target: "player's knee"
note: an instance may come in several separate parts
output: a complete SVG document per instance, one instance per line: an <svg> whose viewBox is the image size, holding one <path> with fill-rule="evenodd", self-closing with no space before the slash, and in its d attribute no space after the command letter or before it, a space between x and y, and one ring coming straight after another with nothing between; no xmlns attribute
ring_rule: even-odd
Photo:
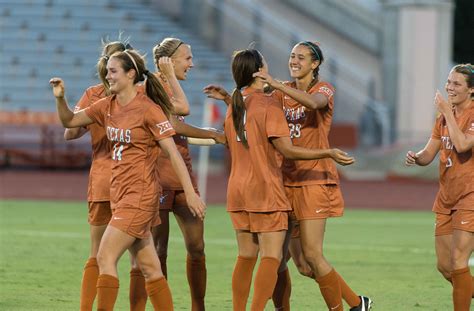
<svg viewBox="0 0 474 311"><path fill-rule="evenodd" d="M205 245L203 240L201 239L197 240L193 240L186 243L186 246L188 254L193 258L199 258L203 256L204 256L204 249Z"/></svg>

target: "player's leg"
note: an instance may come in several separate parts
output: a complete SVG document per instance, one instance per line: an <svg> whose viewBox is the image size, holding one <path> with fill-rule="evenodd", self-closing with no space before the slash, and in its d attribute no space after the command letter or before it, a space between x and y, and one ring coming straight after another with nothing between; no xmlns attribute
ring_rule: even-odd
<svg viewBox="0 0 474 311"><path fill-rule="evenodd" d="M189 283L192 301L192 311L198 311L205 310L204 297L205 298L207 277L206 265L204 249L204 222L198 218L193 216L186 204L184 193L176 194L175 205L173 211L184 238L187 251L186 267L188 283Z"/></svg>
<svg viewBox="0 0 474 311"><path fill-rule="evenodd" d="M99 274L99 267L96 259L101 239L109 222L111 217L110 202L89 202L89 206L88 221L90 225L90 252L89 257L84 267L81 285L80 304L80 311L87 311L92 310L94 301L97 293L97 281Z"/></svg>
<svg viewBox="0 0 474 311"><path fill-rule="evenodd" d="M260 251L261 259L255 276L253 297L251 307L251 311L263 311L267 302L272 296L278 276L278 270L282 257L283 245L287 231L285 227L285 230L270 232L262 232L258 233L258 240Z"/></svg>
<svg viewBox="0 0 474 311"><path fill-rule="evenodd" d="M141 269L146 281L146 291L155 310L173 310L172 296L167 282L162 272L160 262L150 233L150 237L141 239L137 239L130 249L131 253L135 256L139 266Z"/></svg>
<svg viewBox="0 0 474 311"><path fill-rule="evenodd" d="M233 311L245 311L251 285L253 270L256 263L259 249L258 244L257 236L249 231L236 229L236 236L238 247L238 255L233 272L232 279L232 291ZM231 217L234 221L234 217Z"/></svg>
<svg viewBox="0 0 474 311"><path fill-rule="evenodd" d="M117 271L117 263L119 259L123 254L134 242L137 239L114 227L109 225L105 231L99 249L97 257L100 273L97 283L98 309L101 310L113 310L114 305L117 297L119 287L119 283Z"/></svg>
<svg viewBox="0 0 474 311"><path fill-rule="evenodd" d="M453 291L454 311L465 311L470 310L473 289L472 288L472 277L469 266L469 259L474 249L474 212L470 210L456 210L453 214L452 220L453 226L452 243L451 252L452 272L451 274L453 286Z"/></svg>

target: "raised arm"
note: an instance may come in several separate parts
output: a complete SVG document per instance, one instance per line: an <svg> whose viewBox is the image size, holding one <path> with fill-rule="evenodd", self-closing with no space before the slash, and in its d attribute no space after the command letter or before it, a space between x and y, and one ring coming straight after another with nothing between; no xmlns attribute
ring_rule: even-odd
<svg viewBox="0 0 474 311"><path fill-rule="evenodd" d="M282 83L276 80L266 72L261 71L253 74L254 77L258 77L262 79L266 83L275 89L279 90L292 98L306 107L313 110L318 109L324 108L328 105L328 101L327 97L322 94L318 93L314 94L309 94L303 91L293 88Z"/></svg>
<svg viewBox="0 0 474 311"><path fill-rule="evenodd" d="M208 96L206 97L224 101L224 103L228 106L232 104L232 99L228 92L221 86L218 85L210 84L203 89L203 92Z"/></svg>
<svg viewBox="0 0 474 311"><path fill-rule="evenodd" d="M170 57L161 57L158 64L160 71L166 78L171 88L173 95L171 99L174 109L175 113L179 115L184 116L189 115L190 111L190 106L186 96L175 74L173 64Z"/></svg>
<svg viewBox="0 0 474 311"><path fill-rule="evenodd" d="M85 126L94 123L94 121L88 117L84 110L81 110L75 113L69 108L66 100L64 96L65 94L64 82L59 78L53 78L48 82L52 85L53 93L56 99L56 108L60 119L64 127L68 128L72 128Z"/></svg>
<svg viewBox="0 0 474 311"><path fill-rule="evenodd" d="M308 149L293 145L289 137L277 137L270 140L275 147L285 158L295 160L307 160L327 158L331 158L339 164L342 165L349 165L354 163L354 158L347 155L347 153L342 151L338 149Z"/></svg>
<svg viewBox="0 0 474 311"><path fill-rule="evenodd" d="M192 184L190 176L182 157L177 148L172 138L170 137L158 141L162 150L168 154L172 165L175 172L182 185L184 191L186 196L186 200L189 208L191 212L194 216L198 216L200 219L204 219L206 206L199 196L196 193Z"/></svg>
<svg viewBox="0 0 474 311"><path fill-rule="evenodd" d="M442 113L445 118L449 133L450 138L457 152L461 153L469 150L474 147L474 131L472 135L466 134L462 132L457 123L455 119L451 104L446 101L438 90L435 96L435 104L439 112Z"/></svg>

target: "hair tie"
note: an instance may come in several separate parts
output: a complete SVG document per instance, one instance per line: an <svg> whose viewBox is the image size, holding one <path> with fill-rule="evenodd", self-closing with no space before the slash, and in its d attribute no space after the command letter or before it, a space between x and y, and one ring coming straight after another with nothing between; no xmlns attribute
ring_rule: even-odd
<svg viewBox="0 0 474 311"><path fill-rule="evenodd" d="M107 62L109 60L109 56L108 55L105 55L101 57L104 58Z"/></svg>
<svg viewBox="0 0 474 311"><path fill-rule="evenodd" d="M144 75L148 76L150 72L146 69L145 69L143 73Z"/></svg>

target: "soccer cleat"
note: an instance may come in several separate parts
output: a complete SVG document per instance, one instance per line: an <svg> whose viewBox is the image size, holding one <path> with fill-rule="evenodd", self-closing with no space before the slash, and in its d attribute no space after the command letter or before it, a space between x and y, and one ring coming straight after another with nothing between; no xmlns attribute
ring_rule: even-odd
<svg viewBox="0 0 474 311"><path fill-rule="evenodd" d="M370 298L363 296L359 296L361 299L361 303L357 306L350 309L350 311L367 311L371 310L373 302Z"/></svg>

